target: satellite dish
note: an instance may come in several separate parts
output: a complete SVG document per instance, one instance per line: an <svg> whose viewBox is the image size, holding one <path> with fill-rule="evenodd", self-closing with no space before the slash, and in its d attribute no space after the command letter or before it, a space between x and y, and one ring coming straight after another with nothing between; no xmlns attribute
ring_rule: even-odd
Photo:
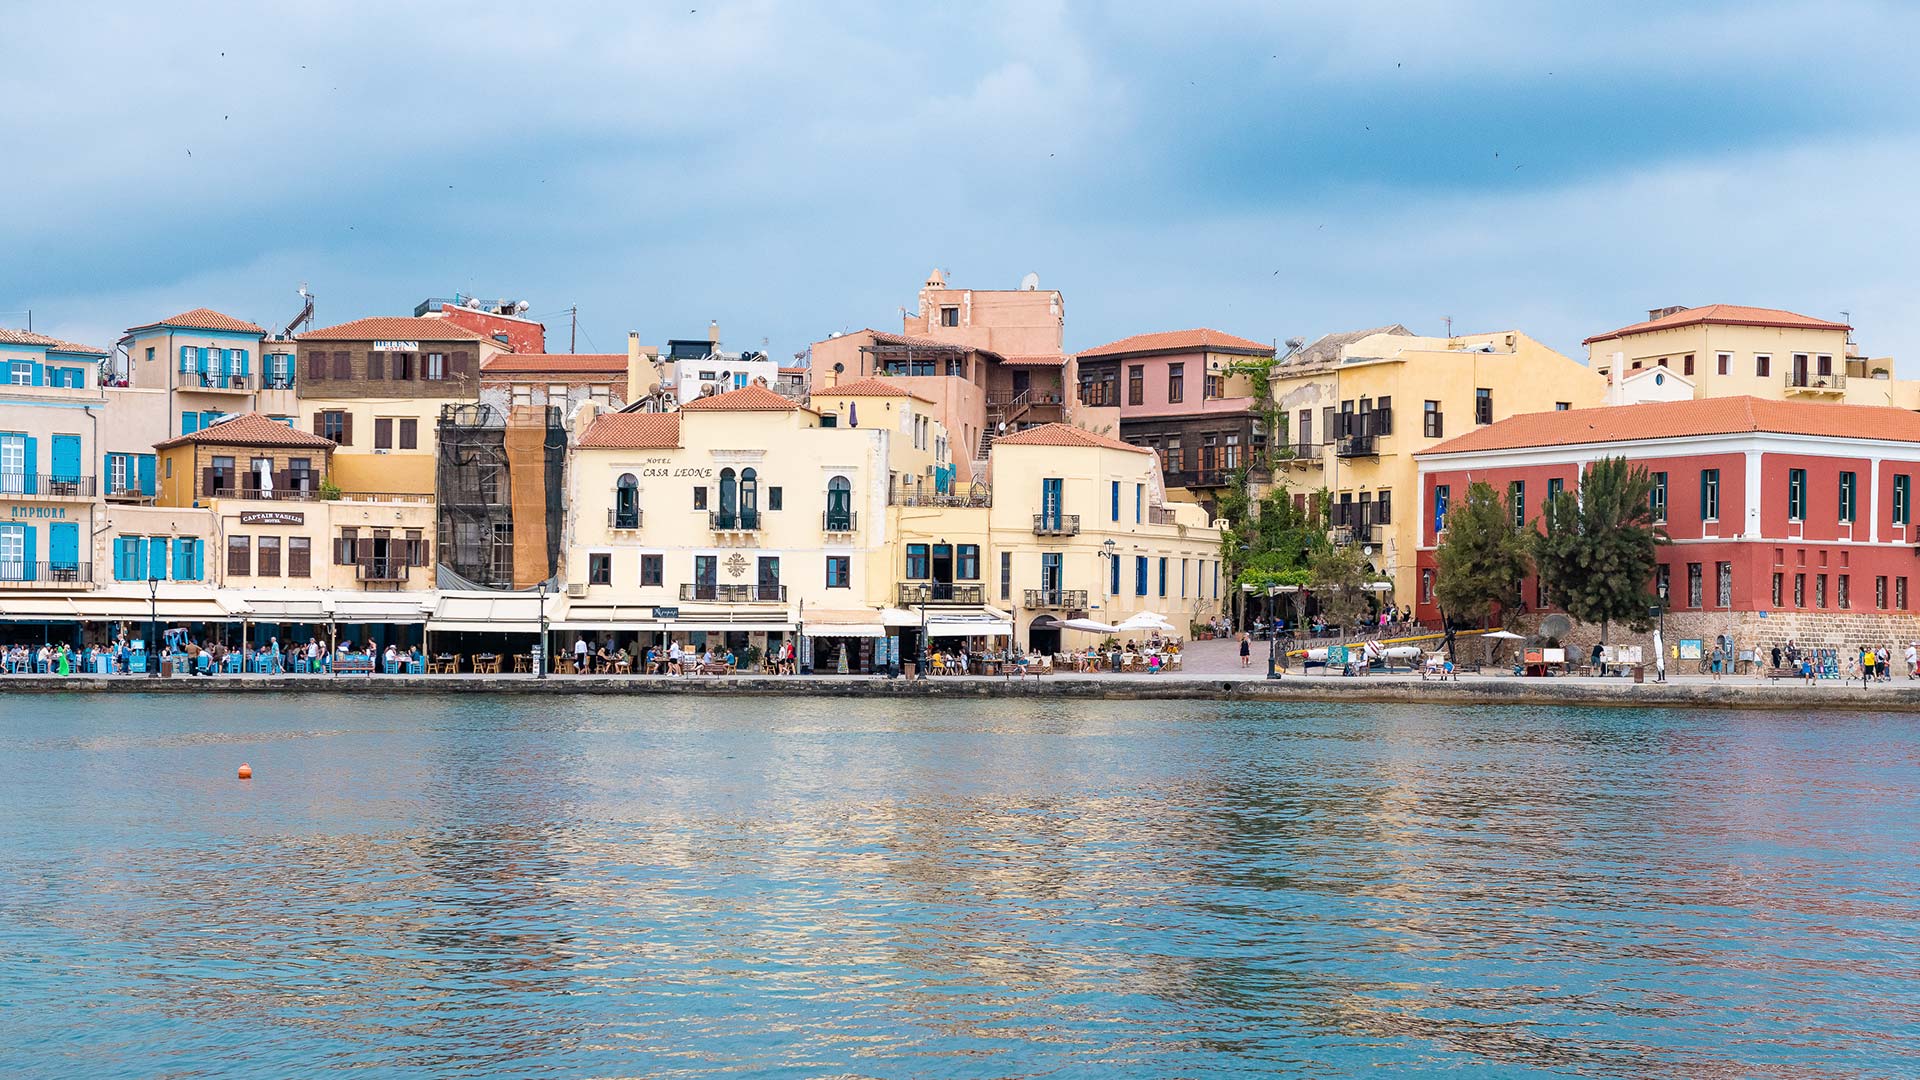
<svg viewBox="0 0 1920 1080"><path fill-rule="evenodd" d="M1036 272L1028 272L1021 280L1019 288L1022 291L1036 291L1039 286L1039 278Z"/></svg>
<svg viewBox="0 0 1920 1080"><path fill-rule="evenodd" d="M514 311L518 314L525 314L530 308L530 302L523 300L515 302Z"/></svg>
<svg viewBox="0 0 1920 1080"><path fill-rule="evenodd" d="M471 310L480 310L481 304L477 298L467 298L465 306Z"/></svg>

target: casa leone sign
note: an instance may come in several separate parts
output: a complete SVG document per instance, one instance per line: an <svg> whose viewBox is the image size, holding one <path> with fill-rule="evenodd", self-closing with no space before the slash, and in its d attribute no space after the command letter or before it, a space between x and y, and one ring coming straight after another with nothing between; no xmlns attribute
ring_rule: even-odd
<svg viewBox="0 0 1920 1080"><path fill-rule="evenodd" d="M666 478L687 478L709 480L715 476L715 470L711 468L685 467L675 467L671 458L652 458L643 462L639 471L642 476Z"/></svg>
<svg viewBox="0 0 1920 1080"><path fill-rule="evenodd" d="M304 524L304 512L268 511L249 511L239 514L240 523L251 525L297 526Z"/></svg>

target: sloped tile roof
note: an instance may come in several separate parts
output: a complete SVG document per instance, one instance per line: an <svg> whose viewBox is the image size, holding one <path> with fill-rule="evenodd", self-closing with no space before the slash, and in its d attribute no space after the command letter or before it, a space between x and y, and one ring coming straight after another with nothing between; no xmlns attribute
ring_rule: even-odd
<svg viewBox="0 0 1920 1080"><path fill-rule="evenodd" d="M361 341L365 340L492 341L487 335L461 326L447 319L406 317L370 317L332 326L307 331L299 335L299 340L332 340Z"/></svg>
<svg viewBox="0 0 1920 1080"><path fill-rule="evenodd" d="M848 397L897 397L925 401L929 400L908 390L895 381L885 378L870 377L828 387L817 387L812 391L815 397L829 396Z"/></svg>
<svg viewBox="0 0 1920 1080"><path fill-rule="evenodd" d="M1275 351L1271 345L1206 328L1141 334L1125 338L1091 349L1080 350L1078 355L1083 359L1101 356L1167 352L1212 350L1270 355Z"/></svg>
<svg viewBox="0 0 1920 1080"><path fill-rule="evenodd" d="M992 445L996 447L1002 445L1072 448L1091 447L1151 454L1150 450L1064 423L1050 423L994 439Z"/></svg>
<svg viewBox="0 0 1920 1080"><path fill-rule="evenodd" d="M793 401L763 386L749 386L719 394L700 398L684 403L681 407L683 411L791 411L799 408Z"/></svg>
<svg viewBox="0 0 1920 1080"><path fill-rule="evenodd" d="M1778 433L1837 439L1867 439L1920 443L1920 414L1895 407L1784 401L1741 396L1626 405L1517 415L1438 444L1419 455L1649 440L1738 433Z"/></svg>
<svg viewBox="0 0 1920 1080"><path fill-rule="evenodd" d="M635 449L670 449L680 446L680 416L675 413L618 412L601 414L591 422L577 445L582 448Z"/></svg>
<svg viewBox="0 0 1920 1080"><path fill-rule="evenodd" d="M1691 308L1657 319L1637 323L1585 339L1583 345L1634 334L1657 331L1692 325L1709 324L1821 330L1850 330L1847 324L1820 319L1783 310L1724 304L1716 304Z"/></svg>
<svg viewBox="0 0 1920 1080"><path fill-rule="evenodd" d="M188 444L208 444L287 448L333 449L336 443L318 435L298 430L287 423L256 412L245 414L216 423L193 433L156 444L158 449Z"/></svg>
<svg viewBox="0 0 1920 1080"><path fill-rule="evenodd" d="M159 326L167 326L265 335L266 331L258 325L206 308L196 308L155 322L132 328L136 330Z"/></svg>
<svg viewBox="0 0 1920 1080"><path fill-rule="evenodd" d="M57 351L107 355L107 350L70 342L23 330L0 328L0 344L39 346Z"/></svg>
<svg viewBox="0 0 1920 1080"><path fill-rule="evenodd" d="M1003 363L1008 366L1017 367L1063 367L1070 357L1062 354L1013 354L1003 357Z"/></svg>
<svg viewBox="0 0 1920 1080"><path fill-rule="evenodd" d="M483 365L482 374L534 374L603 373L625 375L627 368L627 354L501 354L491 358Z"/></svg>

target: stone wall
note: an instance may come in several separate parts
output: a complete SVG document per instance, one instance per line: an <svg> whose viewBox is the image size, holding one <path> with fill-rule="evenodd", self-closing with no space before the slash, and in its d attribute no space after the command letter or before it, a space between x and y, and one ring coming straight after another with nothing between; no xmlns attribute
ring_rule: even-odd
<svg viewBox="0 0 1920 1080"><path fill-rule="evenodd" d="M1671 611L1665 618L1665 637L1669 648L1684 639L1701 639L1709 650L1717 635L1729 635L1738 650L1757 649L1770 663L1770 649L1777 644L1783 647L1790 641L1802 646L1838 648L1850 653L1864 644L1877 649L1894 646L1894 674L1905 677L1904 649L1909 642L1920 641L1920 614L1910 612L1810 611L1774 611L1769 613L1714 611ZM1574 622L1571 631L1560 640L1566 645L1587 650L1601 638L1600 626ZM1606 639L1613 644L1638 644L1651 650L1653 633L1637 633L1615 625ZM1540 620L1532 618L1526 630L1535 630ZM1683 662L1679 670L1691 670L1691 662Z"/></svg>

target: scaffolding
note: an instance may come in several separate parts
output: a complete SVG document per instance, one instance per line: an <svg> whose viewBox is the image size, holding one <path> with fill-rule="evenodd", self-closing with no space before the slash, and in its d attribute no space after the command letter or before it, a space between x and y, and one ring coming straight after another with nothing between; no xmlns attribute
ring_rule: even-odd
<svg viewBox="0 0 1920 1080"><path fill-rule="evenodd" d="M490 404L443 405L438 419L436 477L440 567L468 584L497 589L526 588L553 577L558 568L566 439L560 408L547 406L514 406L505 413Z"/></svg>

